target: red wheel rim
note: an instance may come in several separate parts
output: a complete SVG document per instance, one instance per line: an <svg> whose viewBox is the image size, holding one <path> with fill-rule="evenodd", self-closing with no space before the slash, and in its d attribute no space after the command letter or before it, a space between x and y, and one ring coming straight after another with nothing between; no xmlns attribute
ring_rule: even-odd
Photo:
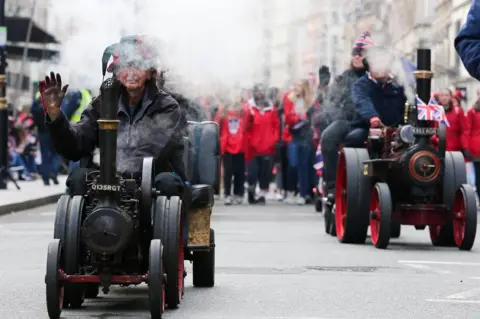
<svg viewBox="0 0 480 319"><path fill-rule="evenodd" d="M376 188L374 188L372 192L372 193L370 201L370 221L371 239L373 244L376 245L378 242L380 230L381 209L380 206L379 196L378 192Z"/></svg>
<svg viewBox="0 0 480 319"><path fill-rule="evenodd" d="M337 238L342 239L344 235L344 226L347 216L347 205L346 178L347 178L345 157L342 152L340 155L337 172L336 186L335 197L335 216L336 230Z"/></svg>
<svg viewBox="0 0 480 319"><path fill-rule="evenodd" d="M57 283L57 284L59 295L58 294L59 302L59 309L61 310L63 309L64 295L64 289L63 285L59 279ZM61 278L63 274L63 272L60 268L58 271L58 278Z"/></svg>
<svg viewBox="0 0 480 319"><path fill-rule="evenodd" d="M181 218L180 227L179 243L178 264L178 285L179 303L182 298L183 292L183 284L184 276L183 278L184 270L184 240L183 231L184 233L183 225L184 227L183 217Z"/></svg>
<svg viewBox="0 0 480 319"><path fill-rule="evenodd" d="M453 231L455 243L459 248L462 244L464 239L465 229L466 210L465 203L462 192L458 192L455 198L454 204L453 215Z"/></svg>

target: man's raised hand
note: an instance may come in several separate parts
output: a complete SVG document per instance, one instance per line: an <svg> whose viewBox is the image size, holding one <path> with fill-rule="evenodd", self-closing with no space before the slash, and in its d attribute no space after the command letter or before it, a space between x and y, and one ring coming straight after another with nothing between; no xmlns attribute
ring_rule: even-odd
<svg viewBox="0 0 480 319"><path fill-rule="evenodd" d="M50 72L50 77L48 76L45 77L45 81L39 87L41 95L42 101L43 106L52 121L53 121L60 115L61 111L61 105L68 88L68 84L62 87L62 80L60 74L55 74L54 72Z"/></svg>

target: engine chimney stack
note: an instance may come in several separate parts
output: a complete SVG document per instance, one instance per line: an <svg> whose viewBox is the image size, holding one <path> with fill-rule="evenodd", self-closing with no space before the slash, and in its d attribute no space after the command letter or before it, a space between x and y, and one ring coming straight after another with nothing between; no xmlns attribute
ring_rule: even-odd
<svg viewBox="0 0 480 319"><path fill-rule="evenodd" d="M100 159L100 172L99 183L105 185L113 185L117 183L116 175L117 171L116 167L117 137L117 128L119 121L117 117L118 105L118 100L120 96L120 85L118 81L111 78L109 78L102 83L100 90L100 119L97 121L99 125L99 137Z"/></svg>
<svg viewBox="0 0 480 319"><path fill-rule="evenodd" d="M430 100L431 88L431 80L433 77L433 73L431 70L431 49L417 49L417 69L414 73L416 80L417 93L420 99L426 103Z"/></svg>

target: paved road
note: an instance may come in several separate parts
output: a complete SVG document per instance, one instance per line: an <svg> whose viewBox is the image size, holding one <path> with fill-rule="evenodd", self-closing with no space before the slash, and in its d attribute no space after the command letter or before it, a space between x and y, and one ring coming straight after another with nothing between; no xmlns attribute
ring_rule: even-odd
<svg viewBox="0 0 480 319"><path fill-rule="evenodd" d="M217 238L217 267L216 288L195 290L188 275L186 294L180 309L168 312L163 316L168 319L218 319L222 318L243 319L256 318L260 319L343 318L367 319L410 318L420 319L439 318L480 318L480 247L470 252L461 252L455 249L438 249L431 246L426 231L416 231L411 227L402 228L402 237L394 241L389 250L383 251L377 250L369 244L356 246L339 244L336 239L324 235L322 218L309 207L294 207L276 203L265 207L254 209L248 206L216 207L213 222ZM52 237L54 205L0 217L0 318L35 319L47 318L44 291L44 266L47 246ZM114 293L86 303L82 311L64 311L63 318L148 318L145 287L115 289Z"/></svg>

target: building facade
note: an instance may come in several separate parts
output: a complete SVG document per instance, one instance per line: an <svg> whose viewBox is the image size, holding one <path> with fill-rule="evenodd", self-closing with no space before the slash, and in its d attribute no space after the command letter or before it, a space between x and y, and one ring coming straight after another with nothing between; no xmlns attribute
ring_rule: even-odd
<svg viewBox="0 0 480 319"><path fill-rule="evenodd" d="M42 67L42 63L35 62L28 58L22 61L22 54L14 55L9 51L8 69L7 67L7 101L12 104L18 109L24 105L31 104L32 98L34 94L34 90L33 83L39 80L44 74ZM6 17L17 17L28 18L33 17L33 23L39 28L43 30L48 30L48 12L49 0L6 0L5 7L5 13ZM41 49L46 48L47 45L30 43L27 47ZM25 41L18 43L6 43L9 45L13 44L16 46L25 46L26 38L27 35L25 33Z"/></svg>
<svg viewBox="0 0 480 319"><path fill-rule="evenodd" d="M344 66L343 51L343 22L343 0L329 0L326 6L324 1L306 0L293 1L289 0L276 0L271 8L271 27L270 66L271 84L278 87L287 88L292 85L295 80L317 75L318 69L321 65L329 65L333 76L342 71Z"/></svg>

